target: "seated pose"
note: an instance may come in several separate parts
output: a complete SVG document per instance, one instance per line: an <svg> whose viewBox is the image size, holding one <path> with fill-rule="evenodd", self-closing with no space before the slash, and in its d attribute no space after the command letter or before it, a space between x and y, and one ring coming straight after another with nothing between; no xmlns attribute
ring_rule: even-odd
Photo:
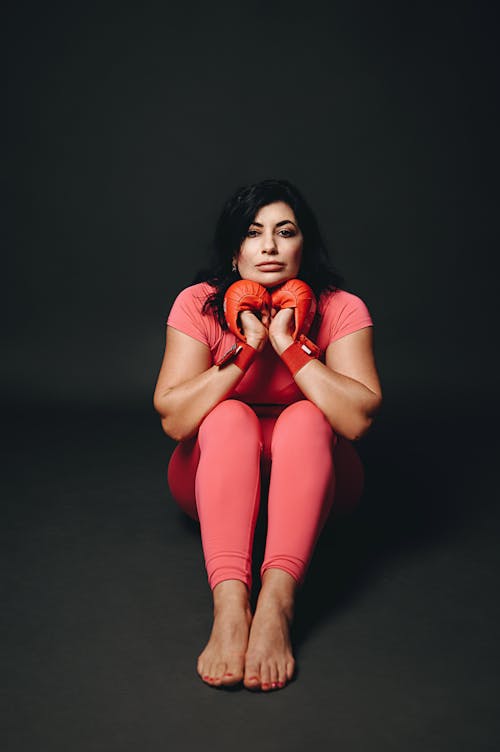
<svg viewBox="0 0 500 752"><path fill-rule="evenodd" d="M210 639L198 659L197 670L202 680L212 686L230 686L242 682L246 688L265 691L285 687L295 672L290 632L296 592L302 586L318 538L331 511L353 507L362 492L363 468L353 443L367 432L381 403L381 390L373 353L373 323L364 301L343 289L341 279L330 265L315 216L299 191L289 181L269 179L238 189L221 210L214 236L215 261L176 297L168 317L165 351L154 394L154 405L165 433L177 442L168 466L168 483L172 496L185 512L199 522L205 565L214 604L214 620ZM265 549L255 610L251 607L253 539L261 502L266 505Z"/></svg>

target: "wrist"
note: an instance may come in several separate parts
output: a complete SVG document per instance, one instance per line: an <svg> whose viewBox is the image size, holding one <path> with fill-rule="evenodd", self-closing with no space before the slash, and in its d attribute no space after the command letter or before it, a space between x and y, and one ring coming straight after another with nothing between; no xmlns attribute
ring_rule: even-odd
<svg viewBox="0 0 500 752"><path fill-rule="evenodd" d="M302 334L298 340L294 340L281 354L280 357L289 370L293 377L308 363L319 357L320 351L316 344Z"/></svg>
<svg viewBox="0 0 500 752"><path fill-rule="evenodd" d="M214 364L221 369L231 364L234 364L244 372L246 371L253 361L258 353L257 349L256 349L247 343L242 341L238 341Z"/></svg>
<svg viewBox="0 0 500 752"><path fill-rule="evenodd" d="M289 334L281 334L276 336L274 335L270 337L273 348L277 354L281 357L282 354L294 341L293 337Z"/></svg>
<svg viewBox="0 0 500 752"><path fill-rule="evenodd" d="M258 352L261 352L263 349L267 340L267 337L264 338L260 337L254 337L247 335L246 340L246 344L253 348Z"/></svg>

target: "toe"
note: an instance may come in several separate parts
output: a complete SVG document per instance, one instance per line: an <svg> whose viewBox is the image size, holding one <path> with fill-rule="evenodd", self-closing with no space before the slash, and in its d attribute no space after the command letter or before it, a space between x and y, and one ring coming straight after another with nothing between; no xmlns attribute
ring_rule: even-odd
<svg viewBox="0 0 500 752"><path fill-rule="evenodd" d="M275 664L271 667L270 672L270 677L271 683L277 683L279 678L279 668L277 664Z"/></svg>
<svg viewBox="0 0 500 752"><path fill-rule="evenodd" d="M274 690L278 688L278 684L279 676L278 667L276 664L271 667L270 672L270 688Z"/></svg>
<svg viewBox="0 0 500 752"><path fill-rule="evenodd" d="M222 682L222 677L226 670L226 663L216 663L212 674L213 680L213 686L219 686Z"/></svg>
<svg viewBox="0 0 500 752"><path fill-rule="evenodd" d="M210 679L209 671L206 663L202 660L198 660L197 667L197 672L200 677L205 683L209 683Z"/></svg>
<svg viewBox="0 0 500 752"><path fill-rule="evenodd" d="M222 676L221 681L222 685L227 686L231 686L237 683L240 680L231 672L225 672Z"/></svg>
<svg viewBox="0 0 500 752"><path fill-rule="evenodd" d="M211 686L214 686L216 673L216 667L212 661L209 661L204 663L204 672L202 677L204 681Z"/></svg>
<svg viewBox="0 0 500 752"><path fill-rule="evenodd" d="M286 684L287 680L286 666L284 664L279 666L278 671L278 675L277 680L278 688L282 688Z"/></svg>
<svg viewBox="0 0 500 752"><path fill-rule="evenodd" d="M222 684L226 686L232 686L242 681L243 675L243 667L242 662L238 663L234 662L228 662L222 675Z"/></svg>
<svg viewBox="0 0 500 752"><path fill-rule="evenodd" d="M206 672L201 674L200 675L202 680L207 684L211 685L212 683L212 678L206 669Z"/></svg>
<svg viewBox="0 0 500 752"><path fill-rule="evenodd" d="M266 663L261 666L261 689L264 691L268 691L271 687L271 667Z"/></svg>
<svg viewBox="0 0 500 752"><path fill-rule="evenodd" d="M245 667L244 680L244 685L249 689L260 689L260 665L252 663L247 663Z"/></svg>

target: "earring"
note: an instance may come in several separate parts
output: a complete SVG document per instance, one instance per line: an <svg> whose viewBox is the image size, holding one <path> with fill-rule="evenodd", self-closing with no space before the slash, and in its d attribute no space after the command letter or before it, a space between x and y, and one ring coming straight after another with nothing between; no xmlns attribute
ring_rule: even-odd
<svg viewBox="0 0 500 752"><path fill-rule="evenodd" d="M235 261L233 258L232 263L232 270L231 268L232 273L236 273L237 269L237 266Z"/></svg>

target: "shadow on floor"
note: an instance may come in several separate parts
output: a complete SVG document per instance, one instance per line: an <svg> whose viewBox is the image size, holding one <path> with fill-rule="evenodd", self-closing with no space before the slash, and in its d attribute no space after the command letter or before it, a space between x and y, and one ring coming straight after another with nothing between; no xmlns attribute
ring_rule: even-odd
<svg viewBox="0 0 500 752"><path fill-rule="evenodd" d="M450 405L440 401L437 407L415 406L411 417L395 404L387 408L358 447L365 469L365 490L360 506L351 516L333 518L320 536L305 584L298 597L293 641L298 650L310 633L335 612L347 607L354 601L401 556L410 557L420 551L441 545L467 522L467 490L474 482L474 474L482 472L486 446L493 452L496 441L493 429L497 420L485 420L476 407L467 418L463 405L459 416ZM104 477L105 468L123 468L147 478L151 473L165 476L165 498L167 502L166 471L169 454L175 444L162 435L155 415L148 408L119 413L81 408L56 410L51 406L10 414L8 431L10 456L7 475L12 474L12 484L16 489L26 466L34 479L38 472L67 476L80 471L84 462ZM259 570L265 543L265 510L257 526L254 551L254 602L258 592ZM175 523L188 534L199 539L199 526L180 512ZM474 507L474 517L487 512L487 499ZM17 502L9 507L14 522L23 511ZM133 515L138 514L133 497L130 502Z"/></svg>
<svg viewBox="0 0 500 752"><path fill-rule="evenodd" d="M476 522L484 515L488 515L494 499L477 495L472 510L470 490L476 488L478 477L489 473L499 441L491 427L497 423L491 417L486 421L479 410L467 416L467 410L455 411L442 403L410 417L395 407L381 416L359 447L366 474L364 495L357 510L349 516L333 517L325 527L318 542L305 585L298 598L294 632L294 643L298 651L310 632L337 611L348 606L383 573L402 557L409 558L431 548L442 546L470 522L471 514Z"/></svg>

